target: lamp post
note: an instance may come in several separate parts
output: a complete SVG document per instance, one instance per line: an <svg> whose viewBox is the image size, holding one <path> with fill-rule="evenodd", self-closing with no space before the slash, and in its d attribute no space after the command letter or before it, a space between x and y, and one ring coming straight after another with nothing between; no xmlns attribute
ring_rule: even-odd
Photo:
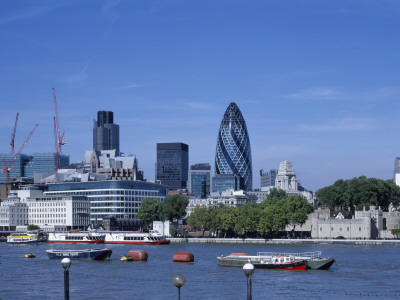
<svg viewBox="0 0 400 300"><path fill-rule="evenodd" d="M65 300L69 300L69 269L71 264L71 260L68 258L63 258L61 262L62 265L64 269L64 298Z"/></svg>
<svg viewBox="0 0 400 300"><path fill-rule="evenodd" d="M251 278L254 272L254 266L250 263L246 263L243 267L244 272L247 278L247 300L252 300L252 289L251 284L252 286Z"/></svg>
<svg viewBox="0 0 400 300"><path fill-rule="evenodd" d="M185 284L185 280L186 281L184 276L179 274L177 275L175 275L172 280L173 284L178 288L178 300L180 300L180 288Z"/></svg>

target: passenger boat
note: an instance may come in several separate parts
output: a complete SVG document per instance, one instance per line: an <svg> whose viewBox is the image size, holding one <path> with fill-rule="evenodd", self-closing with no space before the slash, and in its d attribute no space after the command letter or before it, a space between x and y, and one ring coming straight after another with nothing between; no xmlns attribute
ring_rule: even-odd
<svg viewBox="0 0 400 300"><path fill-rule="evenodd" d="M221 266L238 266L242 267L245 264L249 262L253 264L257 268L261 261L265 261L272 260L273 257L281 255L286 257L287 256L292 256L297 261L306 261L306 269L321 270L326 270L330 268L335 261L334 257L322 257L321 251L313 251L315 252L291 253L267 252L258 252L256 256L250 256L245 253L233 253L228 256L223 256L217 257L218 263Z"/></svg>
<svg viewBox="0 0 400 300"><path fill-rule="evenodd" d="M87 232L83 232L76 230L77 231L72 231L61 233L49 233L48 239L48 243L67 243L71 244L86 243L93 244L104 243L105 238L105 234L92 231Z"/></svg>
<svg viewBox="0 0 400 300"><path fill-rule="evenodd" d="M294 256L286 255L277 255L269 257L265 257L261 259L253 257L248 256L244 253L233 253L228 256L223 256L217 257L218 263L221 266L237 267L241 267L248 263L253 264L254 268L258 268L280 270L306 270L306 260L296 260Z"/></svg>
<svg viewBox="0 0 400 300"><path fill-rule="evenodd" d="M57 250L53 249L47 250L46 251L49 257L49 259L59 259L68 258L72 259L93 260L108 260L110 257L112 253L112 249L108 249L104 248L106 249L95 249L73 250Z"/></svg>
<svg viewBox="0 0 400 300"><path fill-rule="evenodd" d="M161 235L158 231L154 230L150 230L150 232L110 232L106 233L105 238L105 244L129 244L150 245L156 245L169 244L170 242L166 237Z"/></svg>
<svg viewBox="0 0 400 300"><path fill-rule="evenodd" d="M30 232L25 232L27 233L11 233L7 238L7 243L14 244L37 244L38 242L38 235Z"/></svg>

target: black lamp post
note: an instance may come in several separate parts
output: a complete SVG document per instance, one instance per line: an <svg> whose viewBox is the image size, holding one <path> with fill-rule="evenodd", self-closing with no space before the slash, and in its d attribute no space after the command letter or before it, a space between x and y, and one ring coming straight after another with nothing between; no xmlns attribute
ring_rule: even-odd
<svg viewBox="0 0 400 300"><path fill-rule="evenodd" d="M185 284L185 280L186 281L184 276L179 274L175 276L174 276L172 280L173 284L178 288L178 300L180 300L180 288Z"/></svg>
<svg viewBox="0 0 400 300"><path fill-rule="evenodd" d="M247 300L252 300L252 285L251 278L254 272L254 266L250 263L248 263L243 266L243 268L244 272L247 278Z"/></svg>
<svg viewBox="0 0 400 300"><path fill-rule="evenodd" d="M63 259L62 259L61 263L64 269L64 296L65 300L69 300L69 269L71 264L71 260L69 258L65 258Z"/></svg>

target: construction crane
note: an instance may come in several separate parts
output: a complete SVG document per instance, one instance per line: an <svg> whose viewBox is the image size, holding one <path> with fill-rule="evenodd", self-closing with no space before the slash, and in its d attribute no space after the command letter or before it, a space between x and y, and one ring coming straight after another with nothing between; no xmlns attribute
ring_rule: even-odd
<svg viewBox="0 0 400 300"><path fill-rule="evenodd" d="M16 153L10 163L8 165L3 156L3 162L5 166L1 171L2 173L5 172L6 172L6 181L7 183L10 182L10 171L13 164L16 160L26 145L30 138L33 134L35 130L39 125L40 124L36 124L27 137L22 145Z"/></svg>
<svg viewBox="0 0 400 300"><path fill-rule="evenodd" d="M11 143L10 141L11 149L11 154L15 153L14 152L14 143L16 131L18 120L19 113L17 113L16 117L13 131L11 135Z"/></svg>
<svg viewBox="0 0 400 300"><path fill-rule="evenodd" d="M60 166L60 157L59 157L62 153L62 146L67 144L64 140L63 141L65 132L61 133L63 134L61 135L60 131L58 115L58 110L56 96L55 92L55 88L52 88L54 97L55 112L55 116L53 117L54 121L54 130L55 140L56 160L56 170L58 170Z"/></svg>

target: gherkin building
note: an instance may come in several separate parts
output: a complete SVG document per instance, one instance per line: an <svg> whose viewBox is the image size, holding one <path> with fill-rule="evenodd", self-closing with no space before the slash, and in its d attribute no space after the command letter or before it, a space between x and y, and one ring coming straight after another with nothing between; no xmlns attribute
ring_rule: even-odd
<svg viewBox="0 0 400 300"><path fill-rule="evenodd" d="M245 121L240 110L236 104L237 103L231 102L226 110L220 125L217 141L215 161L215 166L216 174L233 174L241 177L241 188L244 190L252 190L252 162L250 142Z"/></svg>

